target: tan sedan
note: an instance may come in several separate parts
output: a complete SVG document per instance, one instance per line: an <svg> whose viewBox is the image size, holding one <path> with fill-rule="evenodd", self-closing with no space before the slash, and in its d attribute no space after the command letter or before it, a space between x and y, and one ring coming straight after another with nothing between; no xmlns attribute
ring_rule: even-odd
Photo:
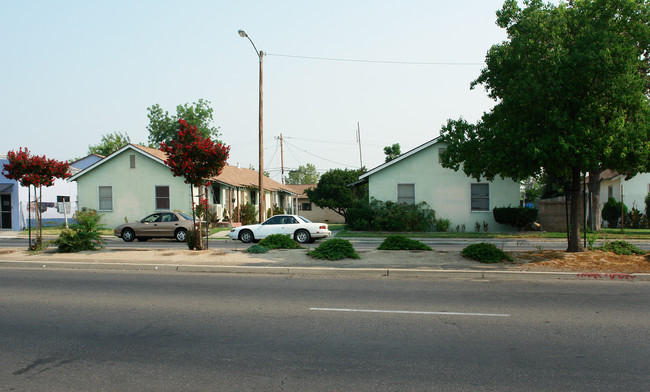
<svg viewBox="0 0 650 392"><path fill-rule="evenodd" d="M174 238L178 241L182 242L186 241L187 231L192 230L193 226L193 221L191 216L180 212L158 212L150 215L137 222L126 223L118 226L114 229L114 235L122 239L126 242L130 242L137 238L140 241L145 241L152 238Z"/></svg>

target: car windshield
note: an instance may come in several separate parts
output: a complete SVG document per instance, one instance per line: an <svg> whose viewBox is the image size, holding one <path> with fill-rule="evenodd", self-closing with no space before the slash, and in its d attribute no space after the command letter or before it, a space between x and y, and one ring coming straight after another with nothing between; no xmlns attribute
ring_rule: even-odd
<svg viewBox="0 0 650 392"><path fill-rule="evenodd" d="M306 223L312 223L311 221L307 219L302 216L300 216L298 217Z"/></svg>
<svg viewBox="0 0 650 392"><path fill-rule="evenodd" d="M188 220L192 220L192 217L184 213L180 212L177 213L185 219Z"/></svg>

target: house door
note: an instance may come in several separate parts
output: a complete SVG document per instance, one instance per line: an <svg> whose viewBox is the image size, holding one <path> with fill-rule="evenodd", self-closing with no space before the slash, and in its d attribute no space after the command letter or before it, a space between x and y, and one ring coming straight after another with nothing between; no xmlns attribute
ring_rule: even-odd
<svg viewBox="0 0 650 392"><path fill-rule="evenodd" d="M2 194L0 197L0 219L1 223L0 224L2 229L12 229L12 221L11 194Z"/></svg>

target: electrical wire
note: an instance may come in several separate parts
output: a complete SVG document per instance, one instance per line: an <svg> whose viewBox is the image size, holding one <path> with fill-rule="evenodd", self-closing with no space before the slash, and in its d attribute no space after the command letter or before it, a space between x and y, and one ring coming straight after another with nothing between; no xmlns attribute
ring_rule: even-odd
<svg viewBox="0 0 650 392"><path fill-rule="evenodd" d="M455 66L482 66L486 64L482 63L458 62L426 62L404 61L377 60L357 59L336 58L322 57L281 54L265 53L266 56L271 56L291 58L327 61L350 62L365 63L388 64L415 65L432 65Z"/></svg>

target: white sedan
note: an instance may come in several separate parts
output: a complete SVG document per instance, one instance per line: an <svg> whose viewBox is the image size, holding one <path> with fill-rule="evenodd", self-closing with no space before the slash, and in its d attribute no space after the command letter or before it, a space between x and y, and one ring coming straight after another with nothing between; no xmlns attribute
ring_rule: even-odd
<svg viewBox="0 0 650 392"><path fill-rule="evenodd" d="M303 217L296 215L276 215L259 224L247 225L234 228L229 232L229 237L233 240L240 240L245 243L254 241L258 241L272 234L282 234L289 235L300 243L308 243L313 242L317 239L329 237L331 234L327 224L321 223L314 223Z"/></svg>

